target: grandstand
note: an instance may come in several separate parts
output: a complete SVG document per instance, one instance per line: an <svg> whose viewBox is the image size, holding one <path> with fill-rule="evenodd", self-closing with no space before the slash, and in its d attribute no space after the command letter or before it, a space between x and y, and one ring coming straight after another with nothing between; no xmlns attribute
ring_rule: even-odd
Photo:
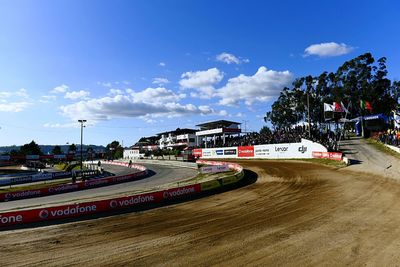
<svg viewBox="0 0 400 267"><path fill-rule="evenodd" d="M196 132L197 141L196 145L201 147L205 147L216 146L219 142L222 146L226 145L227 137L235 136L239 137L241 133L240 123L224 120L214 121L195 125L201 129Z"/></svg>

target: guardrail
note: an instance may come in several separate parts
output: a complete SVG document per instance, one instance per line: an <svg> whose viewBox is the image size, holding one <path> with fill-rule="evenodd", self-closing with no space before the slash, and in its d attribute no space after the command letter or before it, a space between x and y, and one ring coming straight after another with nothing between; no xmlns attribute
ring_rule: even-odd
<svg viewBox="0 0 400 267"><path fill-rule="evenodd" d="M46 196L70 192L85 190L100 187L112 185L120 183L133 181L143 177L147 174L147 168L141 165L134 164L129 167L139 170L140 172L124 175L93 179L85 181L68 184L65 184L53 186L49 186L37 189L23 190L4 193L0 193L0 202L10 201L30 198ZM110 164L128 167L118 162L111 163L107 162L102 162L105 164Z"/></svg>
<svg viewBox="0 0 400 267"><path fill-rule="evenodd" d="M237 171L234 175L229 176L215 180L162 190L149 193L139 194L102 200L65 205L50 207L0 213L0 226L7 226L46 221L64 218L73 218L103 212L112 211L158 203L195 195L214 189L235 183L244 177L243 169L240 165L232 163L222 163L226 164ZM220 165L221 162L216 162L200 161L204 164L215 165Z"/></svg>
<svg viewBox="0 0 400 267"><path fill-rule="evenodd" d="M165 160L151 159L153 160L147 159L136 159L131 161L135 163L146 164L154 164L168 166L173 166L177 167L190 168L197 169L197 164L192 162L184 162L172 160Z"/></svg>

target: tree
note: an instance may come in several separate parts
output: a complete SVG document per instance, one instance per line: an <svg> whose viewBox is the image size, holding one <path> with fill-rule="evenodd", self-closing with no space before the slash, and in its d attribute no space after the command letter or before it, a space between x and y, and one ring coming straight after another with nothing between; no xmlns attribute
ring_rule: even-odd
<svg viewBox="0 0 400 267"><path fill-rule="evenodd" d="M272 132L269 127L265 126L263 126L260 130L260 134L267 135L271 135L272 133Z"/></svg>
<svg viewBox="0 0 400 267"><path fill-rule="evenodd" d="M68 150L68 154L72 154L76 153L77 149L76 145L73 143L70 145L69 144Z"/></svg>
<svg viewBox="0 0 400 267"><path fill-rule="evenodd" d="M39 146L33 140L28 144L24 144L20 149L20 154L23 155L42 155L42 152Z"/></svg>
<svg viewBox="0 0 400 267"><path fill-rule="evenodd" d="M297 78L292 84L291 88L285 87L278 98L272 105L272 110L266 113L265 121L270 121L274 127L285 127L293 125L300 121L304 121L308 114L307 105L307 97L309 100L309 107L311 122L318 123L324 122L324 118L323 103L341 102L346 106L350 105L349 109L351 117L356 117L366 114L359 106L360 100L369 101L372 105L374 113L383 113L387 115L393 110L397 108L400 94L400 82L395 82L391 83L387 77L386 58L382 57L376 61L370 53L365 53L355 58L345 62L338 68L336 72L324 72L318 76L314 77L309 75L304 77Z"/></svg>
<svg viewBox="0 0 400 267"><path fill-rule="evenodd" d="M113 159L116 158L122 158L123 156L123 149L121 145L120 145L118 141L114 141L112 142L106 146L107 154L111 156Z"/></svg>
<svg viewBox="0 0 400 267"><path fill-rule="evenodd" d="M53 155L57 155L62 154L62 151L60 146L58 145L54 146L54 148L52 149L52 153Z"/></svg>

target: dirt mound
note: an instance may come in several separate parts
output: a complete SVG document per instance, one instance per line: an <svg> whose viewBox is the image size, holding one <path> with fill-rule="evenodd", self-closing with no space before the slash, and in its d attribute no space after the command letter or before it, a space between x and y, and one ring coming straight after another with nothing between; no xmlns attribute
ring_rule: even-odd
<svg viewBox="0 0 400 267"><path fill-rule="evenodd" d="M251 185L217 195L158 209L81 222L56 225L39 228L0 232L1 266L39 266L81 265L137 266L159 265L168 266L207 265L275 265L363 265L367 263L377 265L394 265L399 262L400 226L400 185L393 180L306 163L265 161L239 161L245 168L258 173L258 180Z"/></svg>

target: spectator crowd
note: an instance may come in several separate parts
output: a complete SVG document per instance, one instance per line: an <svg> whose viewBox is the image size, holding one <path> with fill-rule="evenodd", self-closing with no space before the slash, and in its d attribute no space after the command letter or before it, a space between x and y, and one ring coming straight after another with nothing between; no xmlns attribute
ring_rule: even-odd
<svg viewBox="0 0 400 267"><path fill-rule="evenodd" d="M218 136L215 141L213 140L208 140L206 144L204 142L202 147L212 148L213 147L228 147L241 146L256 145L267 144L292 143L301 142L302 137L311 141L320 143L328 148L329 151L337 151L338 147L338 141L340 134L327 130L323 130L316 128L312 128L309 133L307 126L297 126L290 128L282 128L262 133L253 132L242 135L230 135L225 137L225 144L222 137Z"/></svg>
<svg viewBox="0 0 400 267"><path fill-rule="evenodd" d="M380 132L378 135L379 140L383 143L394 146L400 146L400 129L396 127L397 128L392 129L388 129L388 130L384 132Z"/></svg>

